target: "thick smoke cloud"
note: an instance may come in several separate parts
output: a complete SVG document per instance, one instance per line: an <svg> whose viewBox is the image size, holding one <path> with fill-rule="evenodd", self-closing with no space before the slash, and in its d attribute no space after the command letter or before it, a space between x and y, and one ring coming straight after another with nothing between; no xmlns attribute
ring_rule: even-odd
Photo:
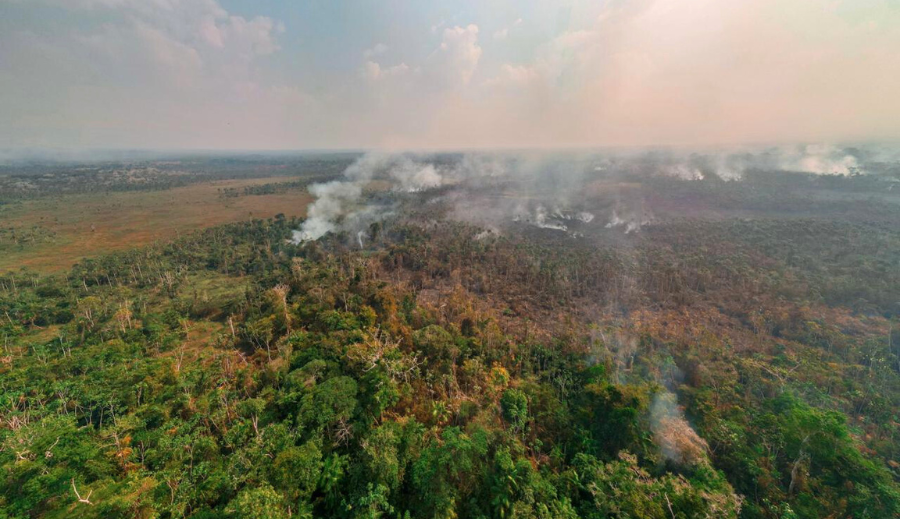
<svg viewBox="0 0 900 519"><path fill-rule="evenodd" d="M310 186L310 193L317 199L308 207L308 218L294 236L294 242L315 240L330 232L360 230L367 224L385 217L391 211L384 201L396 197L380 197L376 203L366 193L376 180L379 192L418 193L441 187L455 186L426 199L448 208L447 217L497 231L511 222L580 237L587 226L597 226L630 234L658 221L653 209L643 198L630 197L625 192L614 204L598 210L596 206L584 205L591 183L598 180L627 183L651 176L669 177L685 181L721 180L740 181L753 171L792 172L820 175L842 175L869 174L871 165L883 165L883 160L898 162L898 155L887 150L812 144L751 149L745 148L692 151L672 150L617 151L574 153L474 153L438 156L374 153L363 155L345 170L343 179Z"/></svg>
<svg viewBox="0 0 900 519"><path fill-rule="evenodd" d="M804 172L827 175L848 175L861 172L858 158L837 147L821 145L809 145L794 149L779 155L780 160L778 165L780 170Z"/></svg>
<svg viewBox="0 0 900 519"><path fill-rule="evenodd" d="M309 187L309 191L317 200L309 206L307 212L307 218L304 222L299 232L295 232L295 241L315 240L326 234L337 230L337 220L358 200L362 193L362 186L359 182L335 181L326 183L315 184Z"/></svg>
<svg viewBox="0 0 900 519"><path fill-rule="evenodd" d="M856 150L829 145L817 144L783 146L761 149L716 150L707 152L681 153L654 153L641 158L645 165L662 175L688 180L702 180L712 175L725 180L741 180L747 172L755 170L795 172L822 175L848 175L865 173L865 167Z"/></svg>
<svg viewBox="0 0 900 519"><path fill-rule="evenodd" d="M307 219L294 234L293 241L297 243L318 239L328 233L343 230L357 230L367 223L383 218L390 211L386 207L361 203L367 187L375 180L387 182L390 190L399 193L415 193L466 181L477 185L508 177L511 172L511 158L490 154L467 154L455 161L444 163L403 154L373 153L364 154L344 171L344 179L310 186L309 191L316 199L307 209ZM362 239L358 234L358 242Z"/></svg>
<svg viewBox="0 0 900 519"><path fill-rule="evenodd" d="M393 190L404 192L416 192L441 186L445 179L433 164L419 162L405 155L373 154L365 155L358 159L345 170L344 175L346 179L310 185L309 191L317 199L308 206L307 217L299 231L295 231L293 239L295 243L317 239L330 232L358 227L362 222L376 220L384 216L384 209L374 206L360 206L360 201L368 184L377 178L389 181Z"/></svg>

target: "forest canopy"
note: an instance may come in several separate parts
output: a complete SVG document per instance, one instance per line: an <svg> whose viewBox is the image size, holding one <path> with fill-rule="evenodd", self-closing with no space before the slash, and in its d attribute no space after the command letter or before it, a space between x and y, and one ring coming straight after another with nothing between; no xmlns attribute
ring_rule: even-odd
<svg viewBox="0 0 900 519"><path fill-rule="evenodd" d="M0 276L0 517L9 519L70 517L209 518L343 517L538 518L888 518L900 515L900 451L896 444L900 375L900 207L872 176L828 178L790 173L749 173L739 182L629 173L631 185L605 171L586 173L578 185L536 196L533 187L554 183L545 175L526 180L467 178L423 189L390 189L408 180L382 164L346 207L377 207L377 219L339 214L330 230L315 240L296 238L310 220L281 215L214 226L167 241L89 258L58 275L20 269ZM291 178L221 195L224 201L305 188L318 180L301 171ZM416 157L446 176L459 156ZM526 209L506 213L510 198Z"/></svg>

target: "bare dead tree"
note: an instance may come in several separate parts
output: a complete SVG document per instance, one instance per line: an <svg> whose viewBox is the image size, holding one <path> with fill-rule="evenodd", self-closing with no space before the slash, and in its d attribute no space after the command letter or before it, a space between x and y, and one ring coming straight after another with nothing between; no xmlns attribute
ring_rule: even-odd
<svg viewBox="0 0 900 519"><path fill-rule="evenodd" d="M73 490L77 498L78 502L83 503L90 505L94 504L90 501L90 497L93 491L94 490L90 490L86 496L82 497L78 491L75 482L73 477L71 481Z"/></svg>
<svg viewBox="0 0 900 519"><path fill-rule="evenodd" d="M287 297L290 291L290 287L285 284L277 284L272 290L272 292L277 301L280 305L282 309L286 328L288 334L292 332L291 325L291 319L287 301Z"/></svg>

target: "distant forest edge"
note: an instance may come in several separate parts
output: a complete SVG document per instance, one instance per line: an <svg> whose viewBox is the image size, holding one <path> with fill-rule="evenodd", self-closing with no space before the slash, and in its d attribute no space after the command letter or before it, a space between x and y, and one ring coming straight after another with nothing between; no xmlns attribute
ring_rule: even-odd
<svg viewBox="0 0 900 519"><path fill-rule="evenodd" d="M302 155L280 159L265 157L201 157L146 161L111 161L107 163L46 163L40 162L0 165L0 204L21 200L69 194L159 190L175 188L212 180L240 179L282 176L301 176L312 182L339 176L358 154Z"/></svg>

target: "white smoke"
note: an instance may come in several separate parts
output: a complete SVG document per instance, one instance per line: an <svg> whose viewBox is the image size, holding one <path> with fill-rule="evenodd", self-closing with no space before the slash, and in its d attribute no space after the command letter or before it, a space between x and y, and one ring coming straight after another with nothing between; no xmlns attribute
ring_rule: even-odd
<svg viewBox="0 0 900 519"><path fill-rule="evenodd" d="M567 226L561 223L549 219L547 209L542 205L538 205L535 210L534 217L529 223L532 223L540 228L564 231L568 230Z"/></svg>
<svg viewBox="0 0 900 519"><path fill-rule="evenodd" d="M457 181L468 179L487 179L505 177L510 173L510 163L509 158L496 155L484 154L466 154L459 163L449 172L444 177Z"/></svg>
<svg viewBox="0 0 900 519"><path fill-rule="evenodd" d="M362 184L358 181L333 181L325 183L314 184L309 187L309 192L317 199L307 208L307 218L303 223L299 232L294 232L294 241L297 242L317 239L326 234L337 230L337 219L346 212L351 205L362 195Z"/></svg>
<svg viewBox="0 0 900 519"><path fill-rule="evenodd" d="M397 161L389 171L390 177L396 181L398 190L405 192L417 192L441 186L443 182L443 178L433 164L422 164L415 162L408 158L404 157Z"/></svg>
<svg viewBox="0 0 900 519"><path fill-rule="evenodd" d="M696 152L663 150L582 155L514 153L510 154L473 153L450 159L440 156L429 158L414 155L368 153L345 169L344 179L313 185L309 190L316 200L308 207L308 218L294 235L294 242L315 240L330 232L361 230L365 224L385 217L386 205L360 203L367 190L415 193L446 186L458 186L458 190L444 190L433 200L451 207L449 216L458 220L500 228L510 220L575 235L580 227L595 221L594 213L579 211L593 192L587 188L597 179L617 178L627 180L628 176L661 175L689 181L740 180L755 171L787 171L826 175L851 175L862 172L874 154L858 148L846 148L824 145L802 145L762 148L739 148L704 150ZM653 214L642 203L617 203L605 225L608 229L621 228L628 235L655 221Z"/></svg>
<svg viewBox="0 0 900 519"><path fill-rule="evenodd" d="M773 171L786 171L822 175L841 175L846 176L863 173L865 168L858 157L845 148L823 144L807 144L803 145L784 146L761 149L741 149L717 150L699 153L685 154L672 153L654 154L644 158L644 162L657 174L687 180L703 180L712 174L723 180L741 180L747 172L752 170Z"/></svg>
<svg viewBox="0 0 900 519"><path fill-rule="evenodd" d="M622 208L613 209L611 216L605 228L611 229L621 227L625 228L625 234L629 234L640 231L643 226L651 225L654 221L653 214L641 203L637 209L633 210L626 210Z"/></svg>
<svg viewBox="0 0 900 519"><path fill-rule="evenodd" d="M557 230L564 232L569 232L569 226L564 222L580 222L586 224L592 222L595 217L593 214L585 211L579 212L567 212L555 206L550 212L545 205L539 204L532 211L522 207L518 208L512 219L515 222L528 224L543 229ZM573 237L579 237L582 233L571 233Z"/></svg>
<svg viewBox="0 0 900 519"><path fill-rule="evenodd" d="M548 215L546 208L542 205L538 205L532 213L530 211L514 215L513 220L515 222L525 223L539 228L557 230L565 232L569 228L564 224L547 219Z"/></svg>
<svg viewBox="0 0 900 519"><path fill-rule="evenodd" d="M495 238L500 236L500 231L494 228L490 227L484 230L483 230L475 235L474 239L478 241L482 241L491 238Z"/></svg>
<svg viewBox="0 0 900 519"><path fill-rule="evenodd" d="M701 170L688 164L674 164L662 168L662 173L665 175L675 177L684 180L702 180L706 177Z"/></svg>
<svg viewBox="0 0 900 519"><path fill-rule="evenodd" d="M595 217L595 215L591 213L584 211L583 212L579 212L576 216L577 219L585 223L589 223L593 221Z"/></svg>
<svg viewBox="0 0 900 519"><path fill-rule="evenodd" d="M620 218L617 211L613 209L612 214L609 222L604 226L607 228L612 228L623 225L627 223L624 219Z"/></svg>
<svg viewBox="0 0 900 519"><path fill-rule="evenodd" d="M581 236L582 227L595 221L596 215L583 209L588 171L597 164L597 155L469 153L449 160L443 157L423 158L412 155L391 155L370 153L358 159L344 172L345 180L316 185L309 191L318 198L310 205L309 218L295 235L295 242L317 239L329 232L360 229L361 198L374 179L379 181L378 188L403 193L414 193L444 186L458 186L456 190L442 192L437 196L423 202L439 203L450 208L449 217L479 225L500 228L511 220L544 229L566 233L573 237ZM633 232L647 222L641 216L631 217L620 211L627 232ZM380 217L370 208L370 220ZM614 161L604 158L604 164L614 165Z"/></svg>
<svg viewBox="0 0 900 519"><path fill-rule="evenodd" d="M416 192L438 187L443 184L443 177L433 164L423 164L403 155L396 155L369 153L359 158L344 171L345 179L310 185L309 191L316 199L308 206L306 219L299 230L293 232L292 243L299 243L318 239L330 232L359 227L366 222L380 219L384 214L379 208L372 206L357 207L366 187L377 178L383 178L391 183L393 190L405 192ZM358 234L358 242L362 240Z"/></svg>
<svg viewBox="0 0 900 519"><path fill-rule="evenodd" d="M824 175L841 175L846 176L860 172L860 165L856 157L846 153L842 150L833 146L817 144L819 145L807 145L792 149L784 150L781 154L781 161L778 169L789 171L794 171Z"/></svg>
<svg viewBox="0 0 900 519"><path fill-rule="evenodd" d="M585 211L574 213L567 212L556 206L552 212L552 217L564 221L579 221L583 223L590 223L595 218L594 214ZM540 209L544 209L541 206Z"/></svg>
<svg viewBox="0 0 900 519"><path fill-rule="evenodd" d="M588 212L570 213L564 212L557 207L550 211L543 205L539 203L532 211L521 209L513 216L513 221L528 224L543 229L557 230L564 232L569 232L569 226L564 222L571 221L578 221L584 223L589 223L594 219L594 215Z"/></svg>

